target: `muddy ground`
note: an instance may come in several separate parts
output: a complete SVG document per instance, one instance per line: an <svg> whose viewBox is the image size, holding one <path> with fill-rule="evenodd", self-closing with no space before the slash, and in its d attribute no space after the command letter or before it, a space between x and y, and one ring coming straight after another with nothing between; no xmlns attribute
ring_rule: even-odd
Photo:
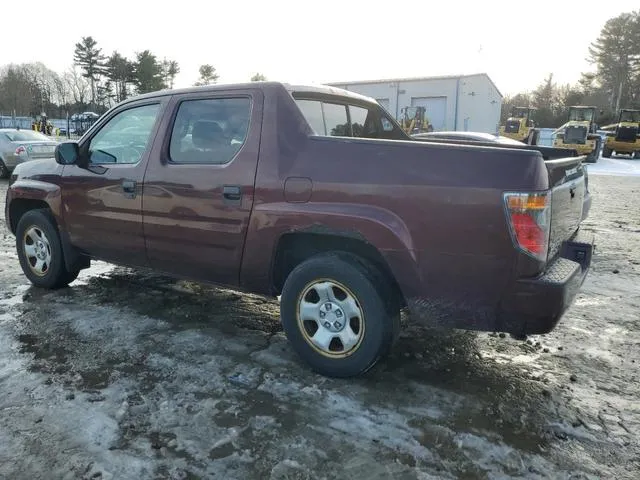
<svg viewBox="0 0 640 480"><path fill-rule="evenodd" d="M254 479L352 479L591 478L624 479L640 478L640 387L638 378L640 335L640 177L591 176L590 184L595 200L591 216L584 228L594 233L597 245L593 268L574 306L552 334L519 341L497 335L430 331L415 327L406 328L392 356L360 380L337 381L312 374L298 361L282 336L275 302L97 263L69 288L53 293L30 288L19 268L12 236L0 225L0 478L15 479ZM6 181L0 181L0 207L3 212Z"/></svg>

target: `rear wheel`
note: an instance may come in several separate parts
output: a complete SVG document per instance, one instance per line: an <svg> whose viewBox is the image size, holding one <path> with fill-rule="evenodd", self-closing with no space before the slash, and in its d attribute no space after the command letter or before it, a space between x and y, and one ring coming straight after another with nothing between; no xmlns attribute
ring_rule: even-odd
<svg viewBox="0 0 640 480"><path fill-rule="evenodd" d="M50 289L56 289L66 286L77 278L79 271L68 271L65 266L61 243L57 228L51 214L47 209L30 210L21 217L16 230L16 246L19 259L23 272L34 286Z"/></svg>
<svg viewBox="0 0 640 480"><path fill-rule="evenodd" d="M611 158L612 153L613 151L609 148L605 146L603 150L603 152L602 156L605 158Z"/></svg>
<svg viewBox="0 0 640 480"><path fill-rule="evenodd" d="M379 359L386 355L397 338L400 327L399 307L396 301L390 301L393 291L375 268L353 255L340 253L328 253L314 256L297 266L287 278L281 296L281 316L284 330L295 351L318 373L333 377L350 377L362 374L375 365Z"/></svg>
<svg viewBox="0 0 640 480"><path fill-rule="evenodd" d="M0 179L5 179L9 177L10 173L8 169L4 163L2 159L0 159Z"/></svg>

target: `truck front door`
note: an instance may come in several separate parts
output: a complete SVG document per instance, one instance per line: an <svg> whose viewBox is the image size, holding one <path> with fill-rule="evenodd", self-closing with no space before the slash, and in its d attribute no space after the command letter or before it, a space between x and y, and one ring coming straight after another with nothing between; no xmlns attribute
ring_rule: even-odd
<svg viewBox="0 0 640 480"><path fill-rule="evenodd" d="M245 237L254 200L254 184L259 152L263 103L262 91L249 89L229 92L207 92L173 96L163 123L164 141L154 145L149 165L144 178L143 224L149 261L152 267L170 273L195 279L231 285L238 283Z"/></svg>
<svg viewBox="0 0 640 480"><path fill-rule="evenodd" d="M64 168L62 186L65 224L73 244L95 257L121 264L143 266L147 264L142 225L142 182L152 141L158 127L163 98L124 105L111 113L89 137L82 140L80 147L81 156L89 160L86 168L75 165L68 165Z"/></svg>

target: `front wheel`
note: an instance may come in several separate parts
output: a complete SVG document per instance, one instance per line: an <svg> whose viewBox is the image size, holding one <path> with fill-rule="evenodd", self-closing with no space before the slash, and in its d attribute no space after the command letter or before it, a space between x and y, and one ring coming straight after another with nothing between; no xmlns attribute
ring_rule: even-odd
<svg viewBox="0 0 640 480"><path fill-rule="evenodd" d="M297 266L287 278L282 292L280 305L283 328L294 350L318 373L333 377L350 377L363 374L376 364L390 349L399 332L399 310L395 311L394 302L385 302L386 298L392 298L392 289L384 287L388 284L376 270L357 257L348 254L331 253L316 255Z"/></svg>
<svg viewBox="0 0 640 480"><path fill-rule="evenodd" d="M31 210L24 214L18 223L16 231L16 246L19 259L23 272L34 286L50 289L56 289L66 286L77 278L79 271L68 271L65 266L62 247L58 232L50 212L46 210Z"/></svg>

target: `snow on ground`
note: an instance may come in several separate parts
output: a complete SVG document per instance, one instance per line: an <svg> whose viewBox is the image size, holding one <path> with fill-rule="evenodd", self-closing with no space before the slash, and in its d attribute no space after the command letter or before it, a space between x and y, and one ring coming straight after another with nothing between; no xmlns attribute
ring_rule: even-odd
<svg viewBox="0 0 640 480"><path fill-rule="evenodd" d="M600 157L597 163L593 164L586 164L588 169L589 175L602 175L625 176L640 176L640 160L630 158L623 156L615 156L611 158Z"/></svg>
<svg viewBox="0 0 640 480"><path fill-rule="evenodd" d="M640 197L640 178L629 173L640 161L601 158L590 170L594 205L583 227L597 239L592 270L574 304L551 334L520 341L491 334L432 331L409 323L391 355L363 378L342 381L314 375L296 358L280 329L277 302L96 262L70 288L50 293L30 287L18 267L13 238L0 222L0 479L22 480L55 479L242 479L307 480L311 479L398 480L475 478L640 479L640 391L638 373L640 338L640 211L634 199ZM4 209L5 182L0 182L0 212Z"/></svg>

